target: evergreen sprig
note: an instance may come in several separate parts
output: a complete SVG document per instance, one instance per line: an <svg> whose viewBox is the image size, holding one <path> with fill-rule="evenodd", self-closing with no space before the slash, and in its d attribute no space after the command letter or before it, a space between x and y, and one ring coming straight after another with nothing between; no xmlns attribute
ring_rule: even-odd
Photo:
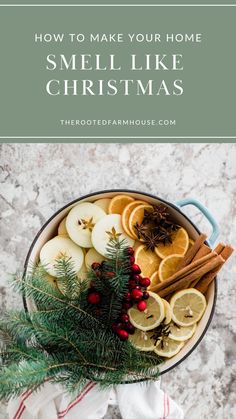
<svg viewBox="0 0 236 419"><path fill-rule="evenodd" d="M57 273L59 288L47 280L47 274L42 266L38 265L31 270L30 274L22 278L18 274L14 279L13 284L34 308L30 312L18 311L13 311L5 315L0 324L0 398L7 398L18 395L27 389L36 390L47 380L64 385L69 392L81 390L87 378L96 382L103 386L108 386L114 384L119 384L125 380L156 379L158 375L157 365L162 361L154 353L142 352L136 349L127 341L121 341L117 335L113 333L111 326L121 312L122 301L124 293L128 290L129 268L129 258L126 246L124 241L112 240L109 244L107 251L107 259L103 264L103 274L99 277L92 268L88 274L88 278L82 281L75 274L71 260L59 260L57 266ZM91 283L93 288L101 293L102 298L98 309L88 303L87 297Z"/></svg>

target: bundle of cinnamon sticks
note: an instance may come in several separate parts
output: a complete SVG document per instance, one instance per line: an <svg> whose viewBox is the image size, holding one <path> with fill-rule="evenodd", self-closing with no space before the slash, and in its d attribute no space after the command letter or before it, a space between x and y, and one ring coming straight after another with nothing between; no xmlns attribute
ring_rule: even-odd
<svg viewBox="0 0 236 419"><path fill-rule="evenodd" d="M176 272L168 279L150 288L150 291L154 291L161 297L170 298L172 294L183 289L194 287L204 294L207 292L208 288L227 259L231 256L233 249L230 245L224 245L223 243L219 243L213 251L204 243L207 235L201 234L190 249L188 250L183 259L178 266Z"/></svg>

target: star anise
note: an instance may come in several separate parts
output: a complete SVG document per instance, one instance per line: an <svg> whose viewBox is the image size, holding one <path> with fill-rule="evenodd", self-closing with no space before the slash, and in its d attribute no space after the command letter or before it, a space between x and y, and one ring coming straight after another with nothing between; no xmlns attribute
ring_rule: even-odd
<svg viewBox="0 0 236 419"><path fill-rule="evenodd" d="M152 210L145 210L143 219L142 224L136 223L134 227L136 231L138 238L146 244L147 249L153 251L158 244L163 243L164 245L172 242L172 236L173 232L179 228L173 221L170 216L168 212L168 208L162 204L158 205L154 205Z"/></svg>
<svg viewBox="0 0 236 419"><path fill-rule="evenodd" d="M106 231L107 235L108 234L110 242L112 240L116 240L120 237L122 233L120 233L116 232L116 231L115 227L112 227L111 231Z"/></svg>
<svg viewBox="0 0 236 419"><path fill-rule="evenodd" d="M78 220L78 223L79 225L83 224L83 229L87 229L91 232L95 224L94 222L93 224L93 218L92 216L89 220L85 220L85 219Z"/></svg>
<svg viewBox="0 0 236 419"><path fill-rule="evenodd" d="M134 225L134 229L136 230L136 233L139 239L144 238L142 237L148 233L150 229L149 225L146 225L142 223L140 225L138 222Z"/></svg>
<svg viewBox="0 0 236 419"><path fill-rule="evenodd" d="M144 238L143 236L143 241L146 246L146 249L149 250L154 251L157 246L160 242L160 237L158 233L157 234L153 231L150 231Z"/></svg>
<svg viewBox="0 0 236 419"><path fill-rule="evenodd" d="M170 329L169 325L166 325L164 324L165 318L162 323L155 329L154 328L153 335L152 334L151 338L154 339L155 345L156 345L158 341L163 340L163 338L168 337L169 333L170 333Z"/></svg>

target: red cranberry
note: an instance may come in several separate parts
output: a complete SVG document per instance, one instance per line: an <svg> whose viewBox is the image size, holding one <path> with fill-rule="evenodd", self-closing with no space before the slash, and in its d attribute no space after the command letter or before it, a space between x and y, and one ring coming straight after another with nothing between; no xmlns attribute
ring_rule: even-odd
<svg viewBox="0 0 236 419"><path fill-rule="evenodd" d="M131 294L132 293L128 292L124 294L124 299L127 303L128 300L128 303L131 299Z"/></svg>
<svg viewBox="0 0 236 419"><path fill-rule="evenodd" d="M137 289L133 289L131 293L132 298L135 298L133 299L138 300L142 298L143 294L143 293L142 291Z"/></svg>
<svg viewBox="0 0 236 419"><path fill-rule="evenodd" d="M132 275L132 280L133 280L137 283L139 283L141 278L141 276L137 274L133 274L135 275Z"/></svg>
<svg viewBox="0 0 236 419"><path fill-rule="evenodd" d="M134 250L131 246L127 248L127 254L131 256L134 254Z"/></svg>
<svg viewBox="0 0 236 419"><path fill-rule="evenodd" d="M101 269L103 269L104 270L107 266L107 262L106 261L102 261L101 264Z"/></svg>
<svg viewBox="0 0 236 419"><path fill-rule="evenodd" d="M141 269L140 268L137 264L133 264L131 267L131 271L135 274L140 274L141 273Z"/></svg>
<svg viewBox="0 0 236 419"><path fill-rule="evenodd" d="M146 307L147 309L147 304L146 302L142 300L141 302L140 300L137 304L137 307L139 311L145 311Z"/></svg>
<svg viewBox="0 0 236 419"><path fill-rule="evenodd" d="M128 332L126 330L122 329L119 329L117 333L121 340L127 340L129 336Z"/></svg>
<svg viewBox="0 0 236 419"><path fill-rule="evenodd" d="M131 306L132 308L132 303L130 302L126 302L122 304L122 309L126 310L127 311Z"/></svg>
<svg viewBox="0 0 236 419"><path fill-rule="evenodd" d="M116 323L113 323L112 326L112 330L115 334L116 333L118 332L118 328Z"/></svg>
<svg viewBox="0 0 236 419"><path fill-rule="evenodd" d="M118 322L117 324L117 328L120 329L122 329L123 325L121 322Z"/></svg>
<svg viewBox="0 0 236 419"><path fill-rule="evenodd" d="M143 299L148 299L149 297L149 293L146 291L144 291L143 294Z"/></svg>
<svg viewBox="0 0 236 419"><path fill-rule="evenodd" d="M130 256L129 258L131 266L132 265L133 265L135 261L135 257L134 256Z"/></svg>
<svg viewBox="0 0 236 419"><path fill-rule="evenodd" d="M144 279L143 277L140 281L141 286L148 287L151 283L150 279L146 277Z"/></svg>
<svg viewBox="0 0 236 419"><path fill-rule="evenodd" d="M99 303L101 299L101 295L97 292L96 291L89 293L87 297L87 301L91 304L97 304Z"/></svg>
<svg viewBox="0 0 236 419"><path fill-rule="evenodd" d="M111 271L106 272L105 274L107 278L111 278L115 277L115 273Z"/></svg>
<svg viewBox="0 0 236 419"><path fill-rule="evenodd" d="M135 328L129 321L125 326L125 328L128 332L130 334L134 334L135 330Z"/></svg>
<svg viewBox="0 0 236 419"><path fill-rule="evenodd" d="M97 270L101 268L101 264L97 262L94 262L91 266L91 267L93 270Z"/></svg>
<svg viewBox="0 0 236 419"><path fill-rule="evenodd" d="M95 274L97 277L101 277L102 273L100 270L95 270Z"/></svg>
<svg viewBox="0 0 236 419"><path fill-rule="evenodd" d="M141 290L141 288L138 284L137 286L136 284L135 289Z"/></svg>
<svg viewBox="0 0 236 419"><path fill-rule="evenodd" d="M122 314L120 318L123 323L127 323L129 320L129 315L127 314Z"/></svg>
<svg viewBox="0 0 236 419"><path fill-rule="evenodd" d="M135 288L136 286L136 282L132 280L129 280L129 290L131 290Z"/></svg>

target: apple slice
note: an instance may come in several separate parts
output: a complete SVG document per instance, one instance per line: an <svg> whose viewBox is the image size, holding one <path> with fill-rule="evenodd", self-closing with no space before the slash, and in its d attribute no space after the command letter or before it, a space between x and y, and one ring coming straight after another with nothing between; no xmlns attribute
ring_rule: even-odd
<svg viewBox="0 0 236 419"><path fill-rule="evenodd" d="M107 198L102 198L98 200L93 203L103 209L106 213L107 215L108 213L108 209L111 199Z"/></svg>
<svg viewBox="0 0 236 419"><path fill-rule="evenodd" d="M102 263L101 262L105 260L104 256L103 256L97 252L94 248L90 248L87 253L85 257L85 264L88 270L91 266L94 262Z"/></svg>
<svg viewBox="0 0 236 419"><path fill-rule="evenodd" d="M69 237L68 233L66 229L66 218L67 217L63 218L58 227L58 235L60 236L64 236Z"/></svg>
<svg viewBox="0 0 236 419"><path fill-rule="evenodd" d="M72 208L67 216L66 221L66 228L70 238L77 244L82 247L88 248L92 247L91 237L91 233L93 229L95 224L106 215L105 211L98 206L91 203L85 202L79 204Z"/></svg>
<svg viewBox="0 0 236 419"><path fill-rule="evenodd" d="M93 229L91 238L93 245L97 252L104 256L108 255L107 254L107 246L110 240L114 238L118 238L121 240L126 239L127 246L133 246L134 240L129 237L124 231L121 222L121 215L117 214L109 214L104 217L97 222Z"/></svg>
<svg viewBox="0 0 236 419"><path fill-rule="evenodd" d="M79 272L83 264L84 258L84 254L81 248L74 243L71 239L63 236L57 236L45 243L40 252L40 261L46 271L55 278L57 274L56 269L56 262L61 258L70 259L73 264L74 269L76 273Z"/></svg>

